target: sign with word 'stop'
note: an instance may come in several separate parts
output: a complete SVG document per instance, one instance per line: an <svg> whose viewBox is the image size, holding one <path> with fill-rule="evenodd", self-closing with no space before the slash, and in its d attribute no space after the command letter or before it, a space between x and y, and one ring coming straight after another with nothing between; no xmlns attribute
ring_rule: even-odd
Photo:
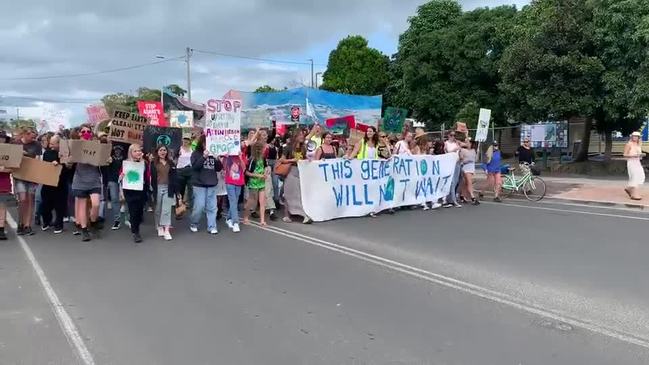
<svg viewBox="0 0 649 365"><path fill-rule="evenodd" d="M23 153L23 146L21 145L4 143L0 143L0 166L8 168L19 168L22 161Z"/></svg>
<svg viewBox="0 0 649 365"><path fill-rule="evenodd" d="M139 114L144 116L149 119L149 124L153 126L167 126L167 122L166 122L162 103L159 101L138 101L137 103Z"/></svg>
<svg viewBox="0 0 649 365"><path fill-rule="evenodd" d="M133 113L115 110L112 115L109 124L109 140L117 142L129 143L131 144L136 143L141 144L143 140L143 134L145 129L148 124L146 117Z"/></svg>
<svg viewBox="0 0 649 365"><path fill-rule="evenodd" d="M298 164L300 180L302 206L307 215L315 221L323 221L346 217L358 217L402 206L415 205L438 200L450 193L453 174L458 160L458 153L449 153L441 155L394 156L387 160L364 159L360 160L333 159L309 162L301 160Z"/></svg>
<svg viewBox="0 0 649 365"><path fill-rule="evenodd" d="M205 125L206 148L211 154L216 156L223 155L239 155L241 151L240 143L241 135L240 129L242 104L240 100L226 100L212 99L207 102L206 110Z"/></svg>

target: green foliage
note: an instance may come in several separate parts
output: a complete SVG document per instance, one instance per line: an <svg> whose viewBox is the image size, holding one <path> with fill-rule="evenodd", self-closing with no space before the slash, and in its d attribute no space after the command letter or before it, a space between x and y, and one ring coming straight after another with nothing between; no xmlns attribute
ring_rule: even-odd
<svg viewBox="0 0 649 365"><path fill-rule="evenodd" d="M118 93L105 95L101 100L110 115L114 110L121 110L131 112L137 112L137 101L157 101L161 100L161 89L154 89L146 87L141 87L137 89L137 95L132 95L124 93ZM186 90L175 84L172 84L165 87L178 96L183 96L186 94Z"/></svg>
<svg viewBox="0 0 649 365"><path fill-rule="evenodd" d="M492 119L499 124L506 124L505 104L497 86L500 81L498 66L501 56L510 42L510 27L516 15L516 7L504 6L491 9L481 8L463 14L457 1L439 0L430 2L420 7L417 15L410 19L411 26L400 38L399 52L390 65L390 84L386 90L386 98L391 104L410 109L416 119L426 122L429 128L444 123L449 126L455 121L461 109L471 102L492 110Z"/></svg>
<svg viewBox="0 0 649 365"><path fill-rule="evenodd" d="M179 96L184 97L188 91L176 84L170 84L165 87L175 94Z"/></svg>
<svg viewBox="0 0 649 365"><path fill-rule="evenodd" d="M374 95L383 93L388 83L388 65L389 59L378 50L368 47L368 41L360 36L349 36L339 42L337 48L330 53L327 70L323 73L323 80L322 89L344 93L360 95Z"/></svg>
<svg viewBox="0 0 649 365"><path fill-rule="evenodd" d="M259 87L253 92L257 93L270 92L276 92L280 90L278 90L268 85L264 85Z"/></svg>
<svg viewBox="0 0 649 365"><path fill-rule="evenodd" d="M463 106L458 112L455 117L455 121L465 123L469 129L473 129L477 128L477 124L479 116L480 105L474 101L470 101Z"/></svg>

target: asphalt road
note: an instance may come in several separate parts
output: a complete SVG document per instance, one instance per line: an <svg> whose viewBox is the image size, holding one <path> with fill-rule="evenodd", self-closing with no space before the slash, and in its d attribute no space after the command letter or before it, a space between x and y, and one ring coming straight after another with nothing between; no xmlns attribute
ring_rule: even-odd
<svg viewBox="0 0 649 365"><path fill-rule="evenodd" d="M402 211L392 216L342 220L310 225L275 223L271 228L245 227L239 235L223 230L215 237L203 232L190 234L182 221L172 243L159 240L149 226L143 245L134 246L125 228L117 232L105 231L102 239L84 245L77 236L42 233L24 239L43 271L39 278L16 237L0 244L0 364L84 364L77 351L80 342L96 364L552 364L649 364L649 295L646 232L649 216L628 211L547 204L507 203L434 211ZM60 325L40 280L46 279L81 337L75 341L67 324Z"/></svg>

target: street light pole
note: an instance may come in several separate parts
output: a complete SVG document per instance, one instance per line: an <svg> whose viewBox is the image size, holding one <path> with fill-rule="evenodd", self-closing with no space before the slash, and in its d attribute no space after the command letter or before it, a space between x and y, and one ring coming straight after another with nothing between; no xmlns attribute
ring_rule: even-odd
<svg viewBox="0 0 649 365"><path fill-rule="evenodd" d="M314 61L312 58L307 60L310 61L311 71L311 88L314 88Z"/></svg>
<svg viewBox="0 0 649 365"><path fill-rule="evenodd" d="M193 51L190 47L186 47L186 55L185 60L186 64L187 80L187 91L188 99L191 103L191 80L190 59Z"/></svg>

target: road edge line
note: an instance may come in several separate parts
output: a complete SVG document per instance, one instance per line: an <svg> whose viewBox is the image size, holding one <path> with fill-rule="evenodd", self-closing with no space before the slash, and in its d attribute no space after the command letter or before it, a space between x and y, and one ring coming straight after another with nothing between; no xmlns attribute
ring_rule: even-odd
<svg viewBox="0 0 649 365"><path fill-rule="evenodd" d="M78 356L83 361L84 365L95 365L94 359L72 319L65 309L58 296L52 286L44 271L40 265L28 244L22 236L16 236L21 247L37 276L46 295L59 324L67 339L69 344L75 349ZM6 222L15 230L17 226L16 222L8 212Z"/></svg>

